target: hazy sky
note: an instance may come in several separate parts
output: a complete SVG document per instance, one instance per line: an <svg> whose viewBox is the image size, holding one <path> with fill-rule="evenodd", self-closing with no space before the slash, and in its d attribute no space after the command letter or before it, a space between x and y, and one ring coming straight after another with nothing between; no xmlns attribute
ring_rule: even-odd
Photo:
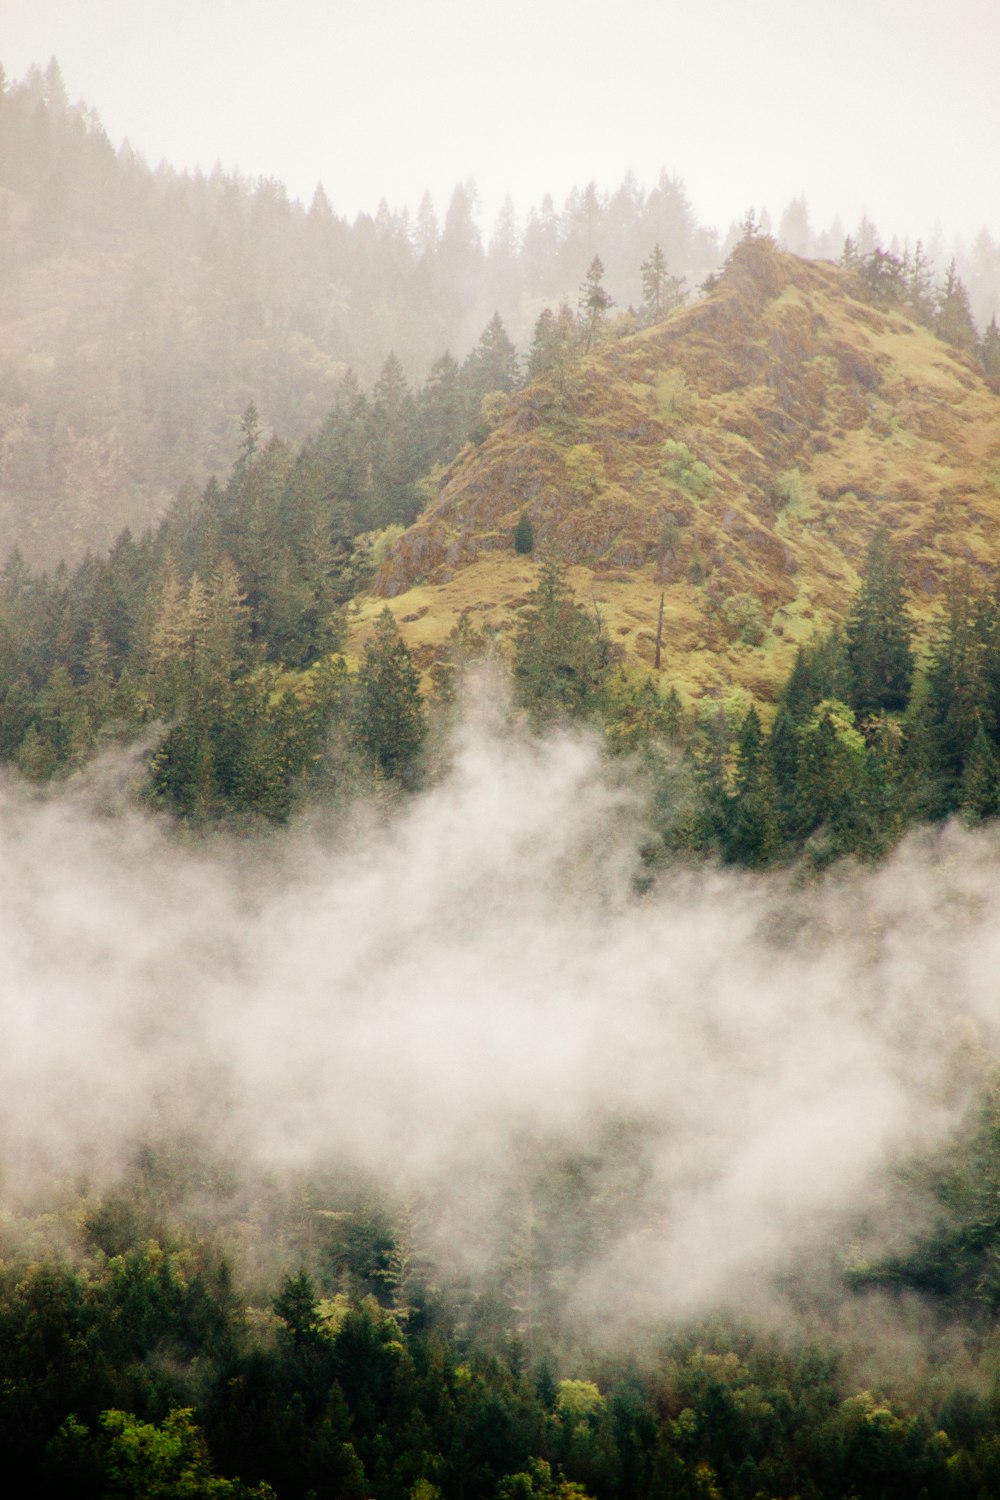
<svg viewBox="0 0 1000 1500"><path fill-rule="evenodd" d="M573 183L614 186L629 168L648 186L662 167L684 179L699 219L724 228L750 204L766 203L775 216L794 193L806 193L815 224L839 214L849 226L865 209L883 232L927 233L940 218L946 233L1000 232L1000 175L993 169L1000 128L999 0L718 0L702 5L664 0L627 0L583 7L568 0L420 0L177 0L162 6L134 0L0 0L0 59L13 78L57 55L72 98L94 104L116 146L124 136L153 163L238 167L246 174L276 176L306 200L321 179L336 209L350 217L385 196L393 207L416 203L429 188L441 213L456 182L474 176L488 215L508 190L521 211L549 190L559 204Z"/></svg>

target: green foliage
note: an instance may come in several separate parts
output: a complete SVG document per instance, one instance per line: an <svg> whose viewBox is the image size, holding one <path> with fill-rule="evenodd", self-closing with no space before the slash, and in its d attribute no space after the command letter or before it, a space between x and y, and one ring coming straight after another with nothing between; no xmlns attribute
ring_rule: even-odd
<svg viewBox="0 0 1000 1500"><path fill-rule="evenodd" d="M723 603L722 611L727 621L736 631L741 642L750 646L760 646L765 638L767 629L760 603L751 595L743 593L728 597Z"/></svg>
<svg viewBox="0 0 1000 1500"><path fill-rule="evenodd" d="M585 351L590 349L610 310L615 305L613 300L603 285L604 267L600 257L595 255L589 265L580 289L578 307L579 318L583 329Z"/></svg>
<svg viewBox="0 0 1000 1500"><path fill-rule="evenodd" d="M514 681L517 703L527 710L535 725L542 725L566 715L580 715L597 709L614 655L599 618L586 612L575 600L561 563L546 557L540 568L538 582L522 615L522 623L514 646Z"/></svg>
<svg viewBox="0 0 1000 1500"><path fill-rule="evenodd" d="M386 607L378 618L371 639L366 643L363 662L358 674L356 708L356 731L359 742L371 761L383 774L406 781L412 779L426 732L418 675L408 648L400 635L391 611Z"/></svg>
<svg viewBox="0 0 1000 1500"><path fill-rule="evenodd" d="M515 529L513 539L514 550L519 555L529 555L533 552L535 543L534 530L529 513L525 510L521 511Z"/></svg>
<svg viewBox="0 0 1000 1500"><path fill-rule="evenodd" d="M651 740L660 739L671 741L679 737L683 720L683 708L677 690L672 686L662 695L654 677L651 673L639 681L627 679L610 685L604 709L604 719L609 745L614 751L633 750L647 746Z"/></svg>
<svg viewBox="0 0 1000 1500"><path fill-rule="evenodd" d="M696 458L686 444L674 439L668 439L663 443L664 471L669 479L694 496L702 496L710 489L712 482L712 474L708 466Z"/></svg>
<svg viewBox="0 0 1000 1500"><path fill-rule="evenodd" d="M849 616L845 630L847 659L852 677L852 700L859 713L866 714L901 710L908 701L913 673L913 657L901 579L891 548L887 531L881 527L875 534L868 551L863 584Z"/></svg>
<svg viewBox="0 0 1000 1500"><path fill-rule="evenodd" d="M287 1278L279 1294L273 1301L274 1312L285 1324L294 1347L298 1349L318 1335L321 1327L316 1292L311 1279L303 1270L296 1276Z"/></svg>
<svg viewBox="0 0 1000 1500"><path fill-rule="evenodd" d="M604 1401L597 1386L591 1381L576 1379L566 1379L558 1382L556 1400L556 1411L563 1420L571 1425L586 1424L590 1418L595 1417L604 1407Z"/></svg>
<svg viewBox="0 0 1000 1500"><path fill-rule="evenodd" d="M938 294L933 327L940 337L964 352L971 353L976 349L977 333L970 306L968 293L956 270L954 258L950 263L943 285Z"/></svg>
<svg viewBox="0 0 1000 1500"><path fill-rule="evenodd" d="M645 326L662 320L672 311L683 304L685 297L685 283L683 277L672 276L669 271L666 258L658 242L650 254L643 262L640 269L642 292L640 319Z"/></svg>
<svg viewBox="0 0 1000 1500"><path fill-rule="evenodd" d="M804 498L804 488L800 471L796 468L784 471L778 476L777 487L778 493L784 504L792 506L800 505Z"/></svg>

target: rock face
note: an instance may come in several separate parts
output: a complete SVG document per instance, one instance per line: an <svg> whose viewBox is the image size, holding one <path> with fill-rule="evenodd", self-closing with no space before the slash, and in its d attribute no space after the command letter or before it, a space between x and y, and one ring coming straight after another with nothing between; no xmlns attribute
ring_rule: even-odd
<svg viewBox="0 0 1000 1500"><path fill-rule="evenodd" d="M638 574L667 591L674 619L714 650L734 642L758 651L842 617L857 586L859 568L875 526L886 522L897 540L917 614L932 601L957 561L989 573L1000 563L1000 401L969 360L902 313L869 306L851 273L827 263L801 261L760 240L739 246L714 292L657 327L613 340L513 396L498 427L475 449L466 449L443 480L438 499L386 556L376 591L390 600L419 585L447 590L462 570L495 554L511 555L517 517L527 511L537 544L602 579Z"/></svg>

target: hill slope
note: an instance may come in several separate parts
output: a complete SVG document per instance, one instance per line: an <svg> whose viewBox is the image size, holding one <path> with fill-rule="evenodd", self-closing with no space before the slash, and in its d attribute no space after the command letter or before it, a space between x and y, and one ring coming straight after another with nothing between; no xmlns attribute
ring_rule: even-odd
<svg viewBox="0 0 1000 1500"><path fill-rule="evenodd" d="M632 657L651 662L660 593L665 590L664 669L689 693L717 692L735 683L766 699L787 673L796 643L845 615L869 541L879 522L888 523L901 551L916 619L927 617L955 561L990 573L1000 561L1000 402L968 359L896 310L880 310L865 302L852 274L829 263L802 261L759 239L739 246L714 292L661 326L607 343L571 366L550 372L511 399L500 423L478 448L466 450L445 476L437 500L390 551L360 625L389 599L412 647L426 660L465 607L500 630L508 629L536 575L532 559L513 552L513 531L522 510L531 517L537 545L566 559L579 597L592 600Z"/></svg>

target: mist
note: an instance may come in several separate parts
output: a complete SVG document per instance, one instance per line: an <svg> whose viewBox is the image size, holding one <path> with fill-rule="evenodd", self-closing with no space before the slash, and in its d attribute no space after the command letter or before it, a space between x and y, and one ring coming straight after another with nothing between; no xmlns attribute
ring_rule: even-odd
<svg viewBox="0 0 1000 1500"><path fill-rule="evenodd" d="M845 869L817 880L678 866L644 889L638 852L647 827L641 778L607 762L587 737L516 738L478 714L457 733L447 774L419 796L390 808L357 807L339 823L313 819L272 838L189 838L127 803L128 766L111 761L46 797L8 780L0 791L0 939L4 1044L0 1059L5 1200L42 1202L71 1179L97 1190L113 1184L142 1140L183 1133L252 1175L342 1165L421 1202L439 1252L484 1262L546 1153L597 1152L608 1131L631 1131L632 1177L599 1183L604 1225L579 1268L577 1300L613 1299L630 1317L699 1312L725 1299L752 1304L843 1213L878 1204L887 1163L947 1140L967 1109L997 1046L1000 864L996 834L950 828L913 837L879 870Z"/></svg>

